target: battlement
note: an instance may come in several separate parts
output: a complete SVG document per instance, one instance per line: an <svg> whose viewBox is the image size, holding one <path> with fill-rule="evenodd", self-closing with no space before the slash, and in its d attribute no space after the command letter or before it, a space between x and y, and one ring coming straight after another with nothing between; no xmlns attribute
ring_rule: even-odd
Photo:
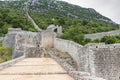
<svg viewBox="0 0 120 80"><path fill-rule="evenodd" d="M110 44L100 43L90 43L84 46L88 47L92 49L94 48L98 49L97 48L99 49L100 48L109 48L111 49L114 48L112 49L116 48L120 48L120 44L118 43L114 44Z"/></svg>
<svg viewBox="0 0 120 80"><path fill-rule="evenodd" d="M60 26L52 24L53 25L49 25L47 29L48 30L50 30L54 32L58 35L61 35L62 33L62 26Z"/></svg>
<svg viewBox="0 0 120 80"><path fill-rule="evenodd" d="M20 29L22 28L9 28L8 31L8 33L16 33L23 30Z"/></svg>

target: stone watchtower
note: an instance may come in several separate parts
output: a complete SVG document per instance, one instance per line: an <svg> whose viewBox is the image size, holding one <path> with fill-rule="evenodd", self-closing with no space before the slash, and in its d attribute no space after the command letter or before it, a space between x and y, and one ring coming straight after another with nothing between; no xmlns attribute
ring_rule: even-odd
<svg viewBox="0 0 120 80"><path fill-rule="evenodd" d="M56 33L57 36L58 34L58 36L62 34L62 26L60 26L52 24L53 25L49 25L47 29L48 30L50 30Z"/></svg>

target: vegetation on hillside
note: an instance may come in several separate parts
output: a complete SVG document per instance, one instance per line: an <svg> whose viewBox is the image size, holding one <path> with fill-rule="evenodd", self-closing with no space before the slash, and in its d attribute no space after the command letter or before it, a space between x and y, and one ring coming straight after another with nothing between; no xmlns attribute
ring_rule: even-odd
<svg viewBox="0 0 120 80"><path fill-rule="evenodd" d="M39 26L40 27L43 29L45 29L51 24L55 24L63 26L63 30L66 31L66 29L71 28L69 27L77 28L81 27L79 28L84 28L84 31L82 30L84 34L93 33L108 31L118 29L118 25L116 24L108 23L100 21L95 20L83 19L70 18L57 14L51 12L47 13L43 13L35 12L31 11L30 14L35 21Z"/></svg>
<svg viewBox="0 0 120 80"><path fill-rule="evenodd" d="M90 41L85 39L84 40L84 35L87 34L93 33L104 32L112 30L115 30L119 28L118 25L113 22L113 21L106 17L100 14L96 11L93 9L89 8L85 8L75 5L70 4L66 2L53 0L39 0L29 3L30 14L35 21L39 26L40 28L45 29L46 29L48 25L52 24L61 25L63 28L63 35L59 38L61 38L74 41L78 43L83 45L88 44L86 43Z"/></svg>
<svg viewBox="0 0 120 80"><path fill-rule="evenodd" d="M107 44L109 44L120 43L120 35L116 35L118 36L104 36L104 37L100 39L90 40L92 39L87 39L88 42L86 43L94 42L95 43L99 43L103 42Z"/></svg>
<svg viewBox="0 0 120 80"><path fill-rule="evenodd" d="M85 8L67 3L65 2L53 0L38 0L34 1L30 0L32 1L28 3L29 12L32 17L38 25L40 28L45 29L51 24L61 25L63 28L63 35L60 36L60 38L71 40L83 45L91 41L88 39L84 39L84 35L87 34L100 32L104 32L112 30L115 30L119 28L118 25L113 22L108 18L103 16L97 12L93 9L89 8ZM2 25L0 31L0 35L2 35L2 36L6 33L8 28L11 27L19 27L25 30L35 31L35 30L30 23L26 18L21 10L25 5L25 1L23 0L19 0L21 1L14 1L0 2L0 3L2 7L0 11L0 16L1 15L5 17L3 18L0 17L0 25ZM9 7L12 9L7 8L6 10L5 7ZM6 14L5 11L7 10L8 10ZM2 11L3 9L3 12L1 12Z"/></svg>
<svg viewBox="0 0 120 80"><path fill-rule="evenodd" d="M22 11L21 10L6 8L0 8L0 36L4 36L7 32L9 27L10 28L22 28L23 30L36 31L29 21L27 19Z"/></svg>
<svg viewBox="0 0 120 80"><path fill-rule="evenodd" d="M11 59L12 59L12 49L10 48L3 48L2 46L2 42L0 40L0 63L7 61Z"/></svg>
<svg viewBox="0 0 120 80"><path fill-rule="evenodd" d="M112 30L115 30L119 28L118 25L108 23L100 21L95 20L79 19L73 18L69 18L56 14L58 15L51 13L42 13L34 12L30 12L30 14L35 21L39 26L40 28L45 29L51 24L62 25L63 29L63 35L61 35L61 38L74 41L83 45L85 45L88 41L84 39L84 35L87 34L93 33L104 32Z"/></svg>
<svg viewBox="0 0 120 80"><path fill-rule="evenodd" d="M0 3L0 7L2 7L6 8L7 6L7 8L20 9L22 10L25 5L24 3L28 0L2 0L4 1L1 0Z"/></svg>

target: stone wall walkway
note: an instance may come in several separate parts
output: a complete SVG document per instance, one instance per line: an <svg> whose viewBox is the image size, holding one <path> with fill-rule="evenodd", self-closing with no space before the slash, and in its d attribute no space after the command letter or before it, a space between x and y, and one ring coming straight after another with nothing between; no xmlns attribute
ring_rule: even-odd
<svg viewBox="0 0 120 80"><path fill-rule="evenodd" d="M0 80L75 80L67 74L67 73L57 62L50 58L27 58L23 60L19 62L18 62L12 66L2 70L0 70Z"/></svg>

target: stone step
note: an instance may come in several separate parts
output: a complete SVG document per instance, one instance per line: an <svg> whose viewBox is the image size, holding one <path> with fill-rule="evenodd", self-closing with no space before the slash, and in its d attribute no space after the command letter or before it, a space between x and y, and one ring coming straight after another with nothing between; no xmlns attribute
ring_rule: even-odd
<svg viewBox="0 0 120 80"><path fill-rule="evenodd" d="M44 64L36 65L26 64L28 65L22 64L24 65L13 65L13 67L19 67L32 66L53 66L57 64Z"/></svg>
<svg viewBox="0 0 120 80"><path fill-rule="evenodd" d="M27 72L32 73L41 73L39 72L44 73L57 73L62 72L66 73L67 71L64 70L61 66L57 65L47 65L45 66L14 66L1 70L0 73L29 73Z"/></svg>
<svg viewBox="0 0 120 80"><path fill-rule="evenodd" d="M0 80L75 80L70 76L69 76L66 70L59 65L56 61L51 58L27 58L25 59L20 61L16 63L10 67L6 68L2 70L0 70Z"/></svg>
<svg viewBox="0 0 120 80"><path fill-rule="evenodd" d="M0 76L0 80L75 80L73 78L66 74L55 74L53 75L2 75Z"/></svg>
<svg viewBox="0 0 120 80"><path fill-rule="evenodd" d="M66 72L52 72L54 73L50 72L52 73L47 72L49 73L43 72L30 73L29 72L27 73L15 73L11 72L9 73L0 73L0 75L48 75L61 74L69 74Z"/></svg>

